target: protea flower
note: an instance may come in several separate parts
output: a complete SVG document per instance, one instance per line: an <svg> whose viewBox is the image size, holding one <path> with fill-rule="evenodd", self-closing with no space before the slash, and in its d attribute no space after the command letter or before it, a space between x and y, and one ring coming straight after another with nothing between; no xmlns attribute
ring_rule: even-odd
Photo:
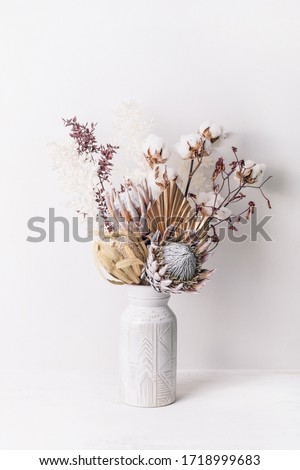
<svg viewBox="0 0 300 470"><path fill-rule="evenodd" d="M207 249L210 243L201 237L202 229L196 231L190 230L183 233L178 237L174 237L174 227L170 226L163 235L158 231L153 235L149 249L147 262L144 275L152 287L160 292L171 292L175 293L184 292L198 292L215 271L203 269L203 265L209 256Z"/></svg>
<svg viewBox="0 0 300 470"><path fill-rule="evenodd" d="M147 233L146 218L147 211L153 202L153 197L151 189L148 185L146 178L144 181L136 185L130 180L126 181L123 185L122 191L116 191L114 188L111 193L106 193L106 202L110 215L115 222L120 225L121 230L127 230L129 225L133 225L134 229L142 234L146 231Z"/></svg>
<svg viewBox="0 0 300 470"><path fill-rule="evenodd" d="M142 271L143 271L147 256L147 249L145 244L140 237L133 234L128 235L120 233L112 235L105 239L101 240L95 242L95 253L97 264L99 269L107 280L115 284L140 284ZM103 273L101 269L102 265L105 269L106 273ZM107 272L111 276L107 276Z"/></svg>
<svg viewBox="0 0 300 470"><path fill-rule="evenodd" d="M203 264L209 257L207 250L209 245L208 238L208 218L202 216L196 217L194 211L174 181L173 180L147 212L148 225L152 233L150 245L148 249L148 258L143 276L157 291L164 292L170 291L176 293L184 291L191 292L196 292L205 285L205 281L215 272L203 269Z"/></svg>

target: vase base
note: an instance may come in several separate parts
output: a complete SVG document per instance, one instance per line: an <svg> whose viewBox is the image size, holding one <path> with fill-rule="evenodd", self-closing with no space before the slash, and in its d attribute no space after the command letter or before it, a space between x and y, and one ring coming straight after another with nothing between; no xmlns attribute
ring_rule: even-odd
<svg viewBox="0 0 300 470"><path fill-rule="evenodd" d="M130 402L124 401L126 400L121 401L122 404L128 406L140 408L157 408L161 407L168 406L176 402L176 397L168 402L160 404L142 404Z"/></svg>

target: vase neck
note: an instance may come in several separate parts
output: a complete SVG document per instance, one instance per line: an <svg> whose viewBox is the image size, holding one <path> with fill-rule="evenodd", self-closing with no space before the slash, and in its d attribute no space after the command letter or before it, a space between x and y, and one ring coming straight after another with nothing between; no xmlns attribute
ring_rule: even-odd
<svg viewBox="0 0 300 470"><path fill-rule="evenodd" d="M152 307L168 305L167 304L171 295L167 293L162 293L158 292L150 286L128 286L128 296L130 304L133 305L147 307Z"/></svg>

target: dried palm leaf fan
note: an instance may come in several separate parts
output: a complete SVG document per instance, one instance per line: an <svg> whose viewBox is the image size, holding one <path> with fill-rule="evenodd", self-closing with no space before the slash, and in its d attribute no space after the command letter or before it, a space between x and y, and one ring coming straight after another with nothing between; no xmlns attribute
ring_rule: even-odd
<svg viewBox="0 0 300 470"><path fill-rule="evenodd" d="M158 231L163 235L169 226L174 226L174 236L184 236L184 232L189 237L188 231L197 231L198 237L203 231L203 237L201 237L204 243L207 239L208 223L208 219L201 215L199 216L195 216L195 210L190 205L177 185L176 181L171 181L165 190L161 194L157 200L153 203L151 207L147 212L147 220L148 226L151 232L154 233Z"/></svg>
<svg viewBox="0 0 300 470"><path fill-rule="evenodd" d="M126 234L116 234L104 239L95 242L95 252L96 262L99 270L109 282L116 284L141 284L141 274L147 258L147 248L141 238L133 234ZM106 273L104 273L102 268L105 268Z"/></svg>

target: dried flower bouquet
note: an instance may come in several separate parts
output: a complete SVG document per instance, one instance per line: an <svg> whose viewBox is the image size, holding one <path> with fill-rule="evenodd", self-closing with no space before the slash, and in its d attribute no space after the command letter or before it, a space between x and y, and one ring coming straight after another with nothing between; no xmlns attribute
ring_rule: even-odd
<svg viewBox="0 0 300 470"><path fill-rule="evenodd" d="M66 178L75 170L71 186L77 192L83 189L85 196L78 204L77 211L85 217L90 215L104 224L104 232L95 241L95 255L100 268L110 282L118 284L150 285L159 292L198 292L215 271L204 267L212 251L219 243L217 226L225 222L230 230L235 230L243 215L247 221L255 209L255 202L247 197L246 190L255 188L272 207L263 190L263 186L269 178L264 179L265 165L238 158L237 148L232 147L233 160L227 165L222 157L213 162L212 149L223 138L223 127L211 122L203 122L195 133L181 136L178 143L171 149L162 138L152 134L144 137L143 130L148 131L151 126L137 124L140 116L136 106L130 102L118 114L117 127L120 144L99 145L95 136L95 124L80 124L76 117L64 120L64 125L70 129L71 147L56 145L56 167L61 176ZM137 169L126 175L118 186L112 182L113 169L118 169L117 155L122 151L122 143L130 156L135 153ZM168 164L172 159L176 167ZM121 132L126 141L120 139ZM89 204L93 210L85 209ZM243 207L236 203L242 201ZM240 207L236 212L233 207Z"/></svg>

